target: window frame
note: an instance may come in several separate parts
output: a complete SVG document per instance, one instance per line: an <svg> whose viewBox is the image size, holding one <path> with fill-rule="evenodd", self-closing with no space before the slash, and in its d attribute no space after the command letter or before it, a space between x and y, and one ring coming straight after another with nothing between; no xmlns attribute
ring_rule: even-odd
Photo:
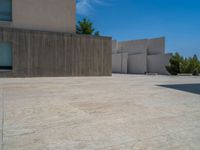
<svg viewBox="0 0 200 150"><path fill-rule="evenodd" d="M11 7L10 20L8 21L9 20L5 21L7 20L1 20L0 18L0 23L11 23L13 20L13 0L9 0L11 1Z"/></svg>
<svg viewBox="0 0 200 150"><path fill-rule="evenodd" d="M13 52L14 52L13 49L13 45L12 41L0 41L0 45L2 43L10 43L11 49L11 59L12 63L11 61L11 66L0 66L0 72L5 71L12 71L13 69L14 62L14 58L13 55L14 57ZM4 69L4 67L5 67L5 68ZM7 67L9 68L6 68Z"/></svg>

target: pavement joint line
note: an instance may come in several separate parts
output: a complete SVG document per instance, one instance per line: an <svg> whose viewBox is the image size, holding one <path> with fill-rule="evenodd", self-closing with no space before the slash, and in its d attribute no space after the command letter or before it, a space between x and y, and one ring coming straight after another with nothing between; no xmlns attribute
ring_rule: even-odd
<svg viewBox="0 0 200 150"><path fill-rule="evenodd" d="M4 148L4 96L3 87L1 91L2 99L2 113L1 111L2 115L2 121L1 119L2 128L2 133L1 137L2 141L1 140L2 145L1 143L1 149L3 150Z"/></svg>

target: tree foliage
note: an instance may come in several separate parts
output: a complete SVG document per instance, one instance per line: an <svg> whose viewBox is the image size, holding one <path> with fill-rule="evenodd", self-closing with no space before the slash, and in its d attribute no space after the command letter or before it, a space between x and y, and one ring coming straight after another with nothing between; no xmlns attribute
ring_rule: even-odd
<svg viewBox="0 0 200 150"><path fill-rule="evenodd" d="M182 57L179 53L175 53L170 60L170 65L166 66L166 68L170 74L175 75L176 75L180 73L191 74L195 75L199 75L200 69L200 60L197 59L199 58L195 55L192 57L186 58Z"/></svg>
<svg viewBox="0 0 200 150"><path fill-rule="evenodd" d="M183 57L180 56L179 53L175 53L175 56L174 54L170 60L170 65L168 66L166 66L167 71L171 74L174 75L176 75L180 73L180 62L184 61L183 60Z"/></svg>
<svg viewBox="0 0 200 150"><path fill-rule="evenodd" d="M93 23L89 21L91 20L85 18L81 21L78 21L76 28L76 33L79 34L83 34L92 35L99 36L100 35L99 31L95 31L94 26L93 28Z"/></svg>

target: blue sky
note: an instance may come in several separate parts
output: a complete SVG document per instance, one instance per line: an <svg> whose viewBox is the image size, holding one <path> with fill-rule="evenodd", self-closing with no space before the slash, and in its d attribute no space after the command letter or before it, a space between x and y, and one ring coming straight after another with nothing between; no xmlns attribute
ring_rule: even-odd
<svg viewBox="0 0 200 150"><path fill-rule="evenodd" d="M93 22L96 29L100 31L101 35L110 36L120 41L127 40L149 38L153 38L162 36L166 36L166 48L167 52L179 52L185 56L191 56L196 53L200 59L200 0L77 0L77 21L84 17L88 18Z"/></svg>

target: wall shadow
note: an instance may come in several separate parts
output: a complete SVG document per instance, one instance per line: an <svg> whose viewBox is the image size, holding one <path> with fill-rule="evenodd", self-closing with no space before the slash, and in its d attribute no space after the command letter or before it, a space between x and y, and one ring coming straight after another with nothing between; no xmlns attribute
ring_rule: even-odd
<svg viewBox="0 0 200 150"><path fill-rule="evenodd" d="M196 94L199 94L200 96L200 83L194 84L196 83L192 84L179 84L165 85L157 85L161 87L169 88L182 91L188 92Z"/></svg>

